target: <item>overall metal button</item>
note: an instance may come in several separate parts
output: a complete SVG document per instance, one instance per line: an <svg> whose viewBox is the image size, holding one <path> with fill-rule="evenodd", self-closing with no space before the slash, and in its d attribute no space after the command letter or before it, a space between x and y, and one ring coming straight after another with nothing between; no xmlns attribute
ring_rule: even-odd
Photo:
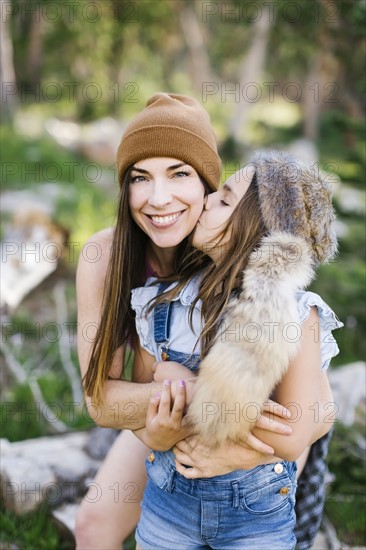
<svg viewBox="0 0 366 550"><path fill-rule="evenodd" d="M283 472L283 468L284 469L282 464L281 463L277 463L276 465L275 463L274 470L277 474L281 474Z"/></svg>

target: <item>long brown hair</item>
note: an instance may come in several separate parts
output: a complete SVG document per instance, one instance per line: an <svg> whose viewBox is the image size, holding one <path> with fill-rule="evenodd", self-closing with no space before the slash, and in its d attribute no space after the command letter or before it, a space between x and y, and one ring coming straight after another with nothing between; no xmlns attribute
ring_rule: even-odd
<svg viewBox="0 0 366 550"><path fill-rule="evenodd" d="M201 354L202 358L207 354L217 330L220 317L234 290L241 288L242 275L248 262L250 255L258 245L261 239L267 233L261 214L258 193L256 175L254 175L248 189L234 210L227 223L216 246L220 247L220 259L216 264L203 253L195 253L189 252L183 263L179 281L175 288L157 297L152 303L149 309L162 302L168 302L177 295L191 277L201 271L202 275L199 291L190 309L190 320L192 325L193 309L198 300L202 299L202 317L205 324L200 336L202 348ZM225 245L220 246L221 242L228 233L230 237Z"/></svg>
<svg viewBox="0 0 366 550"><path fill-rule="evenodd" d="M120 346L128 344L130 351L136 341L135 322L135 315L130 305L131 289L144 285L147 274L147 264L146 255L149 238L134 221L131 215L129 207L129 186L132 167L127 170L121 186L117 216L112 245L112 249L105 281L101 319L93 345L87 372L83 379L84 388L87 395L96 403L100 403L103 398L103 388L106 380L116 351ZM177 248L173 264L173 272L180 272L180 258L185 257L191 248L187 238Z"/></svg>

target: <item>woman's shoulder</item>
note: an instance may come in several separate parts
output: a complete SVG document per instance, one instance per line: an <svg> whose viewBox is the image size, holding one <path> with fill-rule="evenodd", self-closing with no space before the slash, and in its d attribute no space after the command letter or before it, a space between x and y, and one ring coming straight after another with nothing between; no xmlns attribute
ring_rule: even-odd
<svg viewBox="0 0 366 550"><path fill-rule="evenodd" d="M92 246L93 245L102 249L108 250L110 252L113 241L114 233L114 227L110 227L101 230L95 233L89 237L83 247L83 248Z"/></svg>
<svg viewBox="0 0 366 550"><path fill-rule="evenodd" d="M105 279L109 263L112 247L114 232L114 228L106 228L96 233L89 237L83 246L79 257L77 271L77 283L98 285L98 281L103 284Z"/></svg>

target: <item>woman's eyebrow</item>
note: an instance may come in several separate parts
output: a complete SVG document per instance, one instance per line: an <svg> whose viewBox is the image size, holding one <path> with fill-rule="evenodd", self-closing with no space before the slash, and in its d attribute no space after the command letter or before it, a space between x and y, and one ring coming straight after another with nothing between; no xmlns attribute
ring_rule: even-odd
<svg viewBox="0 0 366 550"><path fill-rule="evenodd" d="M182 162L168 167L166 170L168 171L172 171L183 166L188 166L186 163ZM138 167L139 166L134 166L131 168L131 172L134 171L136 171L143 174L149 174L149 171Z"/></svg>
<svg viewBox="0 0 366 550"><path fill-rule="evenodd" d="M168 171L171 171L186 165L186 163L182 162L180 163L179 163L175 165L173 165L167 168Z"/></svg>
<svg viewBox="0 0 366 550"><path fill-rule="evenodd" d="M143 169L136 166L134 166L131 168L131 172L134 171L136 171L140 173L146 174L150 173L148 171Z"/></svg>

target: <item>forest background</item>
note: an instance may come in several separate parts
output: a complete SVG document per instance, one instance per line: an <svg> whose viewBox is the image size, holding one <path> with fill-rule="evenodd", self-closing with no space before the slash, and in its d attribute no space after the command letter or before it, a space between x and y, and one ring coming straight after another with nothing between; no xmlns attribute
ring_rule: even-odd
<svg viewBox="0 0 366 550"><path fill-rule="evenodd" d="M366 326L365 303L365 228L364 224L365 134L365 81L364 76L366 3L362 0L299 0L213 1L191 0L35 1L1 0L1 126L2 196L5 203L16 204L16 208L3 208L2 240L8 244L20 227L33 232L36 222L45 225L63 249L55 271L17 305L2 304L2 437L15 441L56 432L57 427L42 416L23 414L35 401L35 384L41 401L60 412L59 422L69 430L88 428L93 424L82 409L74 330L76 319L74 276L78 257L84 242L94 232L113 224L118 193L115 170L115 151L125 126L155 91L190 94L199 99L211 115L223 161L223 180L245 163L253 150L260 148L284 148L302 156L334 184L340 251L336 260L321 268L312 288L328 302L346 326L335 335L341 352L332 362L332 369L364 359ZM365 544L365 500L362 489L365 485L365 420L363 408L352 427L337 422L330 454L330 470L335 476L327 499L326 512L344 543ZM33 531L25 535L22 520L2 509L3 541L19 540L25 547L60 548L59 536L49 529L47 509L33 518ZM33 205L23 216L22 199L45 206L43 214L35 217ZM74 403L71 415L69 407L58 409L59 403ZM21 263L30 264L25 250ZM9 247L3 263L10 263ZM61 335L56 326L69 327ZM91 262L99 251L90 250Z"/></svg>

